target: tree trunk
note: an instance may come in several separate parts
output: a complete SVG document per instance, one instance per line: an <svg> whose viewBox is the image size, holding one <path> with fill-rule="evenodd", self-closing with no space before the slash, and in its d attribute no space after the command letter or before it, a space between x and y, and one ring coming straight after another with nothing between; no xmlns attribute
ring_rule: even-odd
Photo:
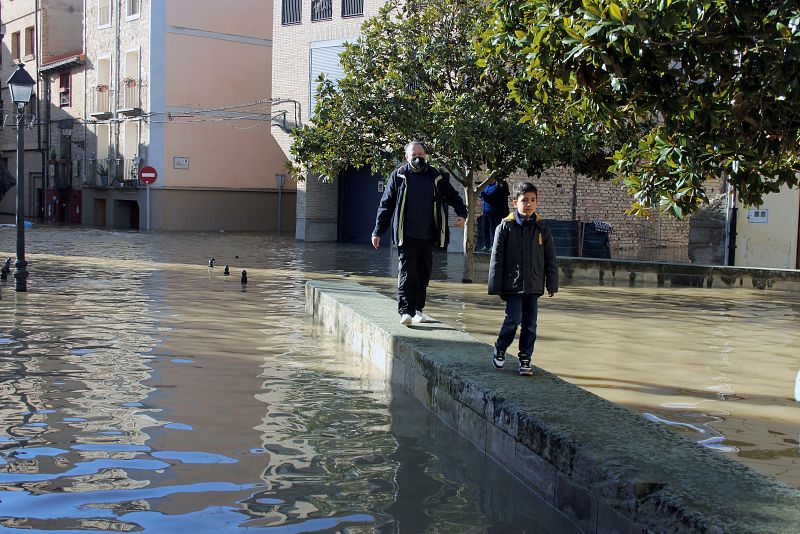
<svg viewBox="0 0 800 534"><path fill-rule="evenodd" d="M478 213L477 203L478 198L477 191L473 182L474 174L470 170L467 175L466 184L464 187L466 198L466 202L469 213L464 230L464 265L462 277L462 283L472 283L475 275L475 257L474 253L475 245L475 231L477 227Z"/></svg>

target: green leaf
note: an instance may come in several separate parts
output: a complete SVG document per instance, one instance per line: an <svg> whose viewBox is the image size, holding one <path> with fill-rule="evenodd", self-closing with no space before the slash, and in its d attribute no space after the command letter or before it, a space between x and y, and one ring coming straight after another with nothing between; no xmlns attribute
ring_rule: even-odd
<svg viewBox="0 0 800 534"><path fill-rule="evenodd" d="M621 22L624 22L621 8L617 4L613 3L609 5L609 12L613 18Z"/></svg>

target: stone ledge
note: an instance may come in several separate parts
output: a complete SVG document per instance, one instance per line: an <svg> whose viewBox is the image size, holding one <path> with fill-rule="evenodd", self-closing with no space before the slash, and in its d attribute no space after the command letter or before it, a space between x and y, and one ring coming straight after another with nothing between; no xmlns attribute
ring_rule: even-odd
<svg viewBox="0 0 800 534"><path fill-rule="evenodd" d="M736 288L800 292L800 270L759 268L642 261L634 260L558 257L561 277L566 280L590 280L602 284L618 284L631 285L650 284L662 286L730 288ZM488 270L489 254L478 253L476 257L476 263L484 272Z"/></svg>
<svg viewBox="0 0 800 534"><path fill-rule="evenodd" d="M474 444L588 532L794 532L800 524L800 492L648 421L643 417L578 388L536 367L534 378L520 378L512 368L497 372L490 366L490 347L447 325L435 323L406 327L399 324L394 301L361 285L345 281L311 281L306 285L306 309L326 330L352 348L382 374L402 386Z"/></svg>

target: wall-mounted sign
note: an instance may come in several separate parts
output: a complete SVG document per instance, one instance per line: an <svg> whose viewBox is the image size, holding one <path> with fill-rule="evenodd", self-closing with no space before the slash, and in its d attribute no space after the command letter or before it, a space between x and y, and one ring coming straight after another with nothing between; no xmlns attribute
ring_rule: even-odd
<svg viewBox="0 0 800 534"><path fill-rule="evenodd" d="M173 159L173 169L190 169L190 157L182 157L174 156Z"/></svg>
<svg viewBox="0 0 800 534"><path fill-rule="evenodd" d="M768 223L768 209L749 209L747 218L749 223Z"/></svg>

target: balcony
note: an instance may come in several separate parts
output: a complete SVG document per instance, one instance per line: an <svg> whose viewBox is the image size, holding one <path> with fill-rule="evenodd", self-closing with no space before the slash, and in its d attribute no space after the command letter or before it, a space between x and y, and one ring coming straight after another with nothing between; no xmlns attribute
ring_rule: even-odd
<svg viewBox="0 0 800 534"><path fill-rule="evenodd" d="M54 163L52 167L54 171L53 182L54 187L60 190L72 188L72 178L71 169L72 167L71 162L65 160Z"/></svg>
<svg viewBox="0 0 800 534"><path fill-rule="evenodd" d="M140 86L137 80L131 79L125 79L123 82L123 96L122 107L117 111L120 113L127 116L138 116L142 114L141 103L141 93Z"/></svg>
<svg viewBox="0 0 800 534"><path fill-rule="evenodd" d="M94 106L91 115L94 118L103 120L112 117L111 104L111 93L107 85L97 85L94 95Z"/></svg>
<svg viewBox="0 0 800 534"><path fill-rule="evenodd" d="M83 187L98 188L104 189L109 188L124 190L136 190L145 187L138 179L139 163L139 157L134 157L129 159L119 158L105 158L98 161L90 159L90 167L94 165L94 173L87 176L83 183Z"/></svg>

